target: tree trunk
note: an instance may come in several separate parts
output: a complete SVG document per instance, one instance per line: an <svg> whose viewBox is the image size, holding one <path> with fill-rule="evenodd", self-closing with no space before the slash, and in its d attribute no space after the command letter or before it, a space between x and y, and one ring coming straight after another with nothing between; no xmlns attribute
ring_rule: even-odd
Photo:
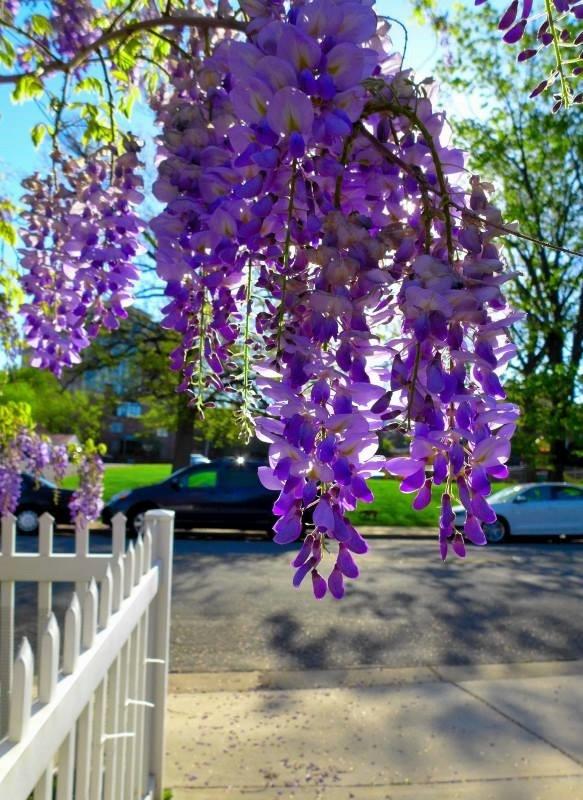
<svg viewBox="0 0 583 800"><path fill-rule="evenodd" d="M193 449L194 441L194 430L195 414L192 408L188 407L184 396L180 396L178 401L177 424L172 469L174 471L190 464L190 455Z"/></svg>
<svg viewBox="0 0 583 800"><path fill-rule="evenodd" d="M554 481L564 481L564 472L568 456L568 450L566 446L564 436L557 435L550 443L550 463L551 467L550 474L550 479Z"/></svg>

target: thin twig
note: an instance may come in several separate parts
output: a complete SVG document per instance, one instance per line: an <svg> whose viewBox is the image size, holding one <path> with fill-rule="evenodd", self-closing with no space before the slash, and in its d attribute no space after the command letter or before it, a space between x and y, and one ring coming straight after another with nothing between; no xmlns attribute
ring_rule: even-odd
<svg viewBox="0 0 583 800"><path fill-rule="evenodd" d="M5 27L26 38L42 50L53 60L57 61L56 57L44 43L28 32L24 29L17 26L5 19L0 19L0 28Z"/></svg>
<svg viewBox="0 0 583 800"><path fill-rule="evenodd" d="M153 28L161 27L184 28L198 28L202 30L211 30L218 29L244 32L247 24L233 18L220 18L196 14L187 14L174 16L162 15L148 19L135 21L115 30L107 31L94 42L79 50L73 58L66 62L54 59L41 64L34 70L6 75L0 75L0 84L15 83L22 77L28 75L44 76L56 72L72 72L84 63L91 54L111 43L128 37L135 33L142 32L152 32Z"/></svg>
<svg viewBox="0 0 583 800"><path fill-rule="evenodd" d="M284 245L283 264L282 293L277 325L277 342L276 351L279 356L281 346L281 340L283 329L283 321L285 310L285 303L287 283L287 272L289 268L291 241L291 224L293 215L294 199L297 177L297 162L295 158L292 162L292 172L290 186L290 195L287 214L287 227Z"/></svg>
<svg viewBox="0 0 583 800"><path fill-rule="evenodd" d="M192 61L196 60L194 56L183 48L176 42L169 37L166 36L157 31L151 31L152 35L168 43L178 51L182 56L188 60Z"/></svg>
<svg viewBox="0 0 583 800"><path fill-rule="evenodd" d="M406 26L402 21L388 15L377 15L378 17L387 21L395 23L400 26L403 31L404 35L404 41L402 54L400 68L402 70L404 64L408 46L408 31Z"/></svg>
<svg viewBox="0 0 583 800"><path fill-rule="evenodd" d="M116 129L114 115L114 100L113 91L106 63L101 50L97 49L97 54L101 64L106 85L108 97L108 104L110 128L111 140L112 150L111 148L110 171L110 181L113 181L114 164L115 156L114 149L116 134Z"/></svg>

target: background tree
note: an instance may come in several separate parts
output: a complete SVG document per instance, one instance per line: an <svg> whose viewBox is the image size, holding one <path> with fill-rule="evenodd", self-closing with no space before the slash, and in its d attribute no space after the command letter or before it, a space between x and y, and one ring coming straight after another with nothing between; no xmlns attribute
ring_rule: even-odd
<svg viewBox="0 0 583 800"><path fill-rule="evenodd" d="M0 405L7 406L20 403L28 404L32 420L38 427L39 431L45 433L74 434L81 442L92 438L98 440L102 424L103 408L103 398L98 395L82 391L65 390L52 373L29 367L15 368L4 375L4 382L0 387Z"/></svg>
<svg viewBox="0 0 583 800"><path fill-rule="evenodd" d="M451 119L457 139L470 154L470 168L482 175L496 175L497 196L507 219L518 220L519 229L530 239L510 237L506 239L507 257L518 273L509 290L514 306L526 312L525 320L513 329L518 352L512 366L516 376L510 388L511 396L522 405L521 435L516 444L534 469L535 441L546 440L552 478L562 480L566 464L580 445L580 434L574 421L580 413L580 370L583 351L583 258L575 252L583 250L583 167L582 106L574 106L568 114L550 115L551 99L539 98L536 104L527 97L534 78L526 65L517 63L514 49L491 47L498 18L485 7L476 25L476 10L460 10L447 23L452 62L441 70L441 78L451 93L469 100L464 116Z"/></svg>

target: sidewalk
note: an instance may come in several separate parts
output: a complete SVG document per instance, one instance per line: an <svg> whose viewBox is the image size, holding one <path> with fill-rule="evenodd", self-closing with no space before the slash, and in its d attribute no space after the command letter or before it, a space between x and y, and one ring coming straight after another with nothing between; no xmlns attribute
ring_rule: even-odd
<svg viewBox="0 0 583 800"><path fill-rule="evenodd" d="M173 789L175 800L448 800L583 800L583 661L530 664L406 669L368 668L350 670L182 674L171 675L167 748L168 754L165 784Z"/></svg>

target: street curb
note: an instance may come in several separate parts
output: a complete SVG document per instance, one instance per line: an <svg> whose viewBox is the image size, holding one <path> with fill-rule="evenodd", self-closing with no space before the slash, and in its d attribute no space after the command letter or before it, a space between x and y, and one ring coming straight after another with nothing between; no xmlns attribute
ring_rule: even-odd
<svg viewBox="0 0 583 800"><path fill-rule="evenodd" d="M219 692L241 692L273 690L289 691L309 689L382 687L417 683L446 682L456 683L483 680L493 681L512 679L528 679L546 677L583 676L583 660L572 661L520 662L507 664L463 665L445 665L402 668L369 667L323 670L310 669L302 670L267 670L224 672L171 673L169 677L169 693L174 694L189 694Z"/></svg>

